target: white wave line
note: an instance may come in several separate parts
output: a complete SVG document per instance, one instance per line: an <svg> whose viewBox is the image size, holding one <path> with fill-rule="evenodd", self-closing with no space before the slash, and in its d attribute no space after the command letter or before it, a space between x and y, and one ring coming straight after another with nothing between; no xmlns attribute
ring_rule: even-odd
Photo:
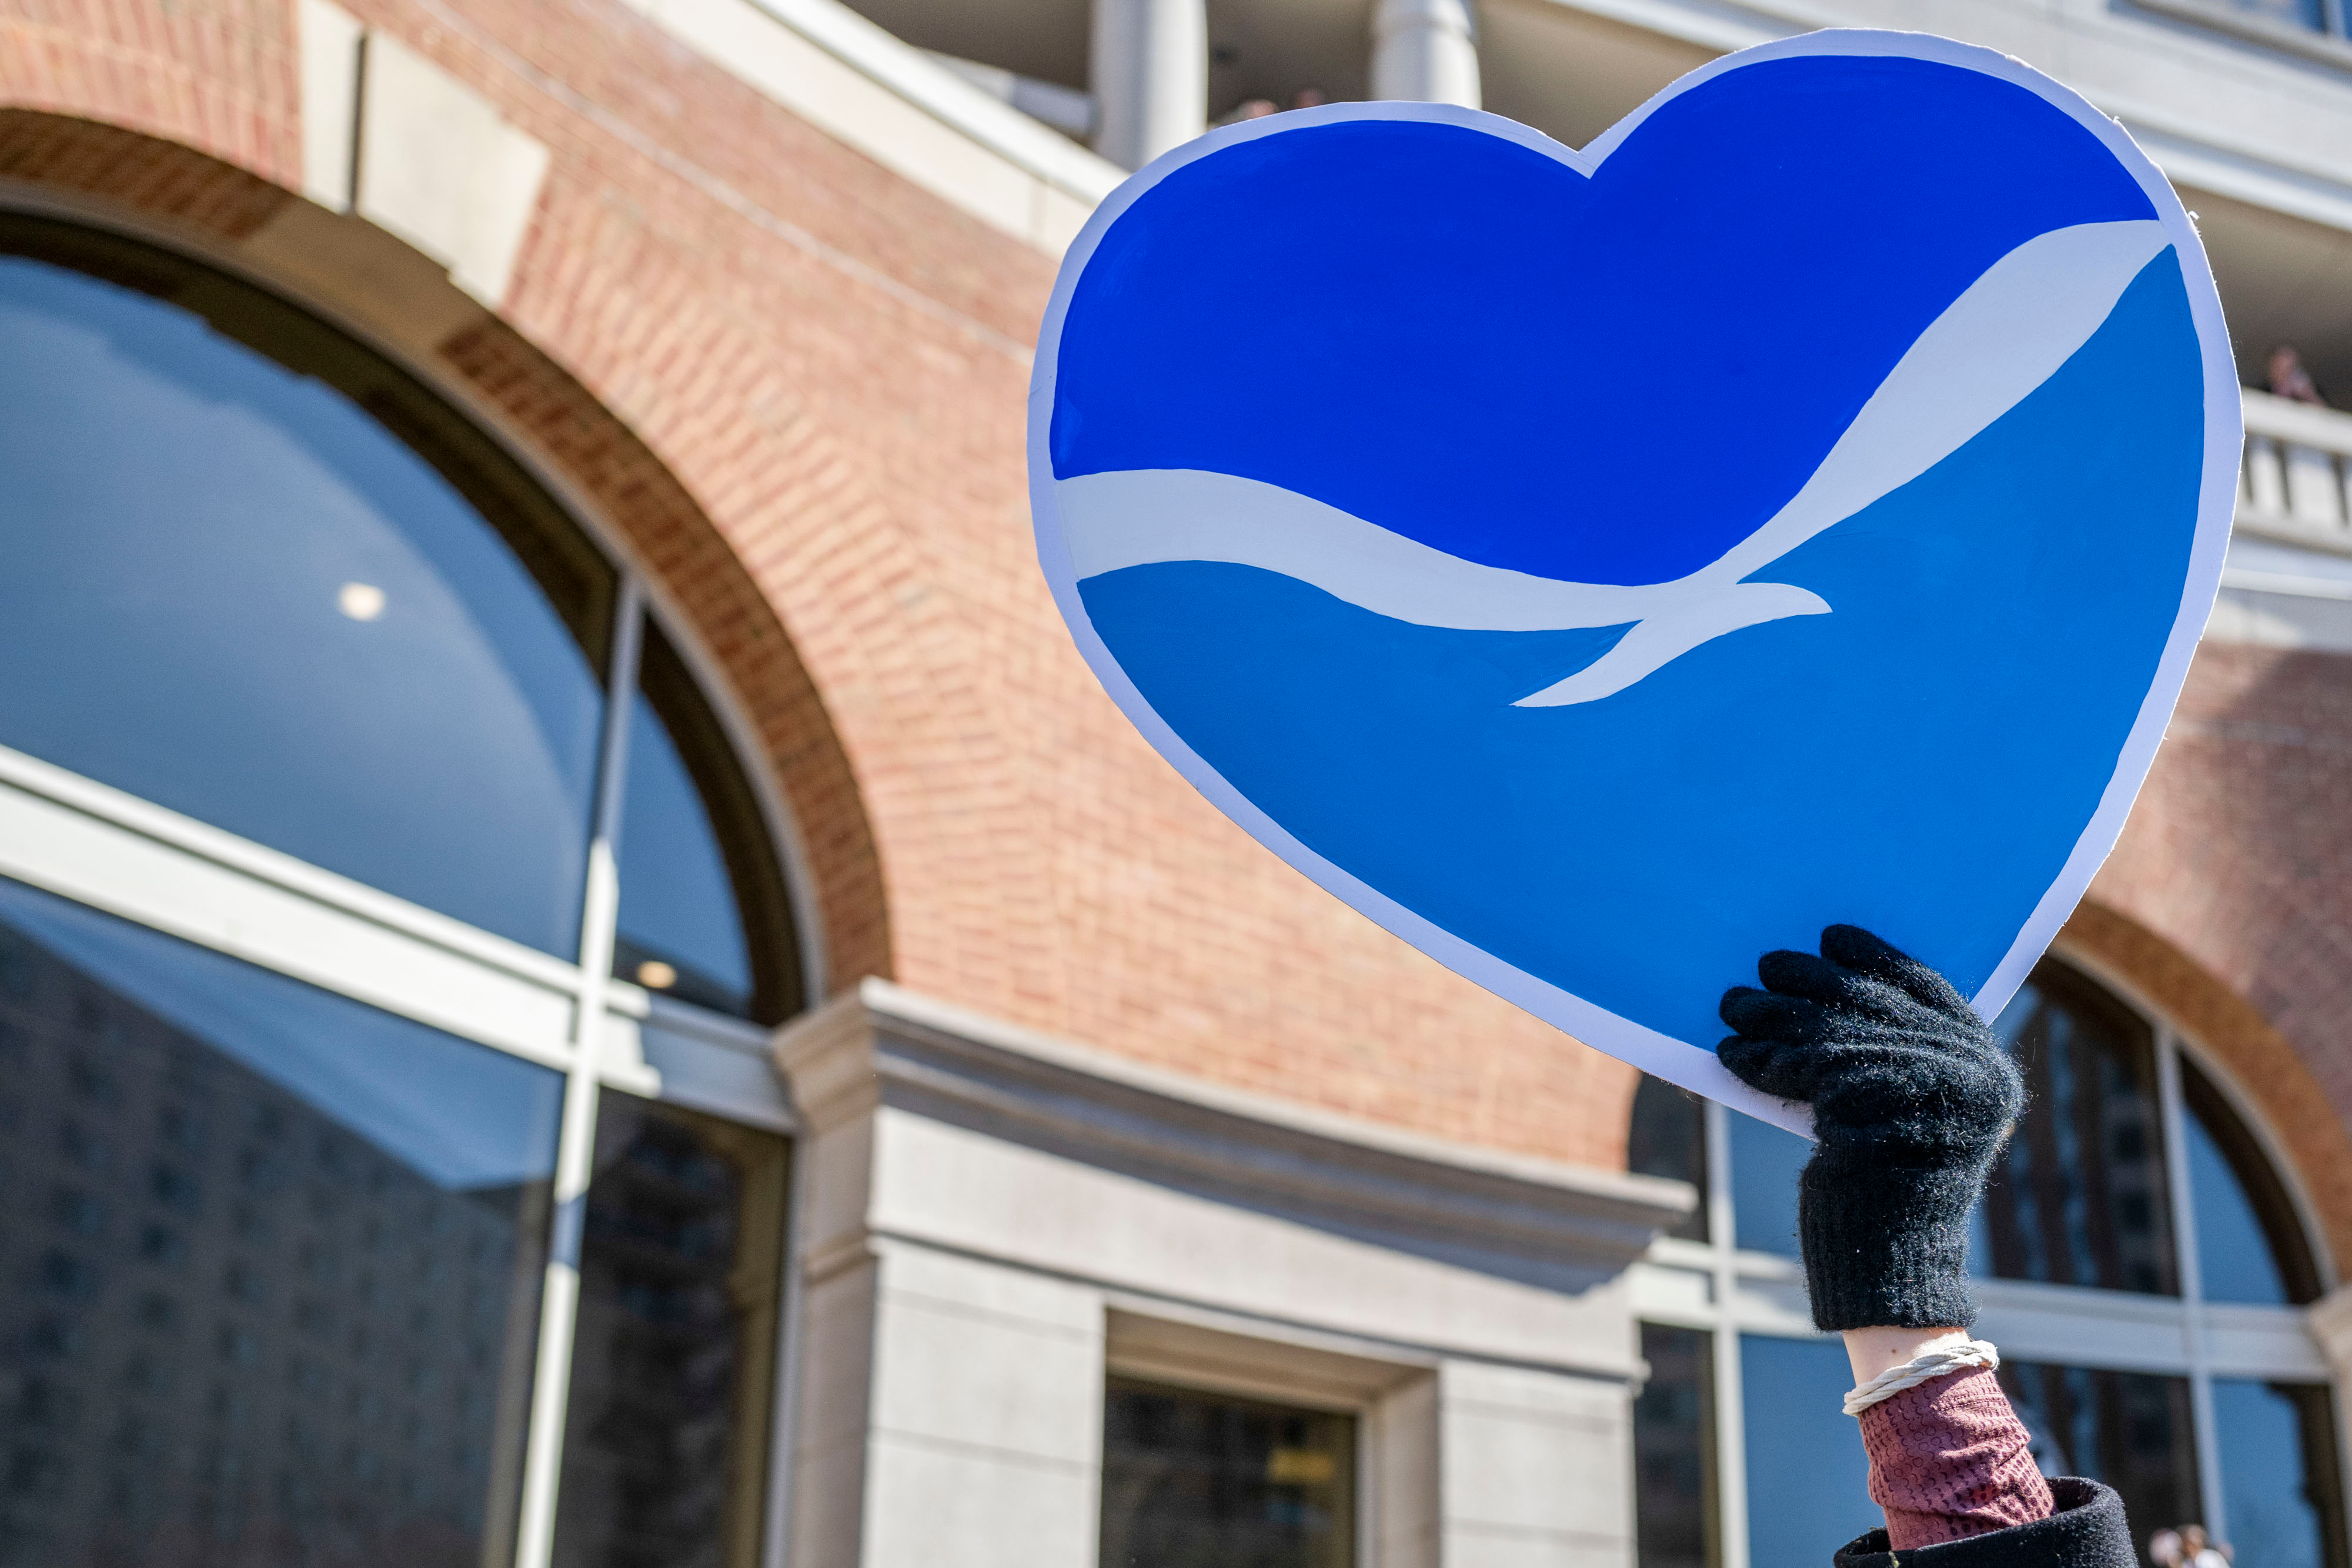
<svg viewBox="0 0 2352 1568"><path fill-rule="evenodd" d="M1571 582L1468 561L1280 486L1204 470L1127 470L1066 478L1055 483L1056 511L1076 580L1141 564L1201 560L1253 566L1294 578L1376 613L1412 623L1469 630L1529 631L1627 625L1633 628L1599 661L1518 701L1524 706L1562 706L1611 696L1703 643L1747 626L1832 610L1818 595L1790 584L1744 581L1812 537L1927 472L2040 387L2098 330L2135 277L2170 243L2160 222L2146 220L2072 226L2035 237L1997 261L1932 322L1902 357L1799 491L1769 519L1709 565L1675 580L1642 586Z"/></svg>

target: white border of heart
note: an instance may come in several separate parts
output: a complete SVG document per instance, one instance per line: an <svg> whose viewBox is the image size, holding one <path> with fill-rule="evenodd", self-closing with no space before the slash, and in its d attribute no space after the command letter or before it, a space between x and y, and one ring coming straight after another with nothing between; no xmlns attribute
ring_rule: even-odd
<svg viewBox="0 0 2352 1568"><path fill-rule="evenodd" d="M1646 1029L1506 963L1433 924L1317 854L1255 806L1180 738L1134 687L1093 628L1080 597L1056 510L1049 443L1059 342L1069 298L1104 233L1138 198L1177 170L1236 143L1330 122L1366 120L1446 123L1505 138L1589 175L1653 112L1677 95L1728 71L1770 60L1810 56L1902 56L1974 70L2031 89L2095 134L2142 185L2180 258L2206 370L2206 455L2198 522L2179 610L2152 684L2099 805L2063 866L1992 975L1970 1002L1988 1019L2010 999L2080 899L2117 838L2161 740L2214 599L2234 509L2242 434L2238 382L2219 300L2197 232L2170 185L2116 121L2014 57L1926 34L1832 29L1740 50L1681 77L1580 152L1502 116L1446 105L1393 102L1337 104L1234 123L1168 152L1126 181L1100 204L1066 255L1042 327L1029 398L1029 476L1040 563L1079 650L1113 699L1145 737L1202 795L1268 848L1347 904L1466 977L1594 1047L1667 1080L1778 1125L1810 1135L1808 1108L1759 1094L1733 1078L1710 1050ZM1790 933L1791 945L1809 941L1812 933Z"/></svg>

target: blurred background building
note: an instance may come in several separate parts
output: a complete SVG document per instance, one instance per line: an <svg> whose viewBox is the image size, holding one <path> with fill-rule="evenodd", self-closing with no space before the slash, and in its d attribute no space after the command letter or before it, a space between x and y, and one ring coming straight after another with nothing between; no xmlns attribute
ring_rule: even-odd
<svg viewBox="0 0 2352 1568"><path fill-rule="evenodd" d="M1336 904L1219 818L1129 731L1073 653L1031 559L1022 446L1029 349L1061 249L1128 168L1223 120L1370 95L1479 103L1578 144L1717 53L1827 24L1932 29L2020 55L2121 119L2201 215L2248 388L2246 470L2221 603L2123 847L2004 1020L2037 1092L1979 1226L1983 1322L2049 1467L2114 1481L2142 1530L2201 1523L2249 1568L2347 1568L2343 1376L2352 1353L2352 45L2341 0L6 0L0 7L0 1564L813 1568L1780 1568L1870 1523L1838 1347L1810 1333L1791 1254L1795 1139L1679 1095L1514 1012Z"/></svg>

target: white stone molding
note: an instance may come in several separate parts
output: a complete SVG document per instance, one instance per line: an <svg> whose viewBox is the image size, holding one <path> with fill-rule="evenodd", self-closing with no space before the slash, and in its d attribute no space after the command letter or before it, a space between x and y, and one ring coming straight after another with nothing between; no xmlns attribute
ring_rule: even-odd
<svg viewBox="0 0 2352 1568"><path fill-rule="evenodd" d="M1165 1302L1139 1302L1114 1291L1107 1299L1105 1353L1108 1368L1118 1375L1320 1408L1360 1411L1413 1384L1426 1381L1443 1364L1443 1358L1381 1346L1369 1352L1359 1341L1293 1328L1269 1338L1265 1324Z"/></svg>
<svg viewBox="0 0 2352 1568"><path fill-rule="evenodd" d="M1124 172L833 0L627 0L656 26L824 132L986 223L1056 256L1068 245L1099 200L1124 178Z"/></svg>
<svg viewBox="0 0 2352 1568"><path fill-rule="evenodd" d="M361 57L364 28L357 19L328 0L299 0L297 15L303 193L311 201L338 213L349 211L354 177Z"/></svg>
<svg viewBox="0 0 2352 1568"><path fill-rule="evenodd" d="M1521 1159L1419 1137L1125 1062L871 980L779 1032L775 1051L804 1128L795 1261L805 1306L796 1355L805 1373L794 1426L793 1561L802 1568L1095 1567L1105 1372L1355 1412L1363 1423L1366 1562L1385 1568L1631 1563L1630 1388L1638 1370L1626 1265L1695 1201L1688 1185Z"/></svg>
<svg viewBox="0 0 2352 1568"><path fill-rule="evenodd" d="M1096 110L1096 148L1107 160L1126 169L1139 169L1157 156L1202 134L1206 126L1207 31L1204 0L1093 0L1090 38L1091 86Z"/></svg>
<svg viewBox="0 0 2352 1568"><path fill-rule="evenodd" d="M887 1107L1003 1142L1364 1242L1549 1291L1580 1291L1618 1275L1689 1211L1696 1197L1686 1183L1579 1167L1436 1140L1170 1073L1044 1037L869 977L858 989L783 1030L776 1051L803 1113L817 1134Z"/></svg>
<svg viewBox="0 0 2352 1568"><path fill-rule="evenodd" d="M534 213L551 158L547 147L504 120L489 100L392 37L367 29L327 0L302 0L299 15L304 194L332 212L354 214L397 237L446 269L450 281L482 305L496 308L503 299Z"/></svg>
<svg viewBox="0 0 2352 1568"><path fill-rule="evenodd" d="M493 308L503 299L532 216L551 158L546 146L505 121L488 99L387 35L374 34L364 46L354 211L448 266L453 283Z"/></svg>
<svg viewBox="0 0 2352 1568"><path fill-rule="evenodd" d="M1476 28L1467 0L1379 0L1372 16L1371 96L1378 99L1444 102L1476 109L1482 105Z"/></svg>
<svg viewBox="0 0 2352 1568"><path fill-rule="evenodd" d="M962 79L1024 114L1073 138L1090 139L1095 128L1095 107L1090 94L1019 74L1010 70L926 49L925 55Z"/></svg>
<svg viewBox="0 0 2352 1568"><path fill-rule="evenodd" d="M2305 1320L2312 1337L2336 1379L2352 1378L2352 1285L2342 1285L2305 1310Z"/></svg>

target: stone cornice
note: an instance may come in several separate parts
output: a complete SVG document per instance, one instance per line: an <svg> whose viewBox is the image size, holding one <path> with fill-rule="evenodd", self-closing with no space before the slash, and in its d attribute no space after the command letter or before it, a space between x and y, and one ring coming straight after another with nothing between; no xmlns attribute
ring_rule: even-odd
<svg viewBox="0 0 2352 1568"><path fill-rule="evenodd" d="M1585 1168L1456 1145L1198 1081L1057 1040L871 979L778 1034L775 1054L812 1132L818 1136L885 1108L921 1115L1136 1177L1472 1268L1555 1283L1614 1273L1691 1210L1696 1195L1686 1183Z"/></svg>

